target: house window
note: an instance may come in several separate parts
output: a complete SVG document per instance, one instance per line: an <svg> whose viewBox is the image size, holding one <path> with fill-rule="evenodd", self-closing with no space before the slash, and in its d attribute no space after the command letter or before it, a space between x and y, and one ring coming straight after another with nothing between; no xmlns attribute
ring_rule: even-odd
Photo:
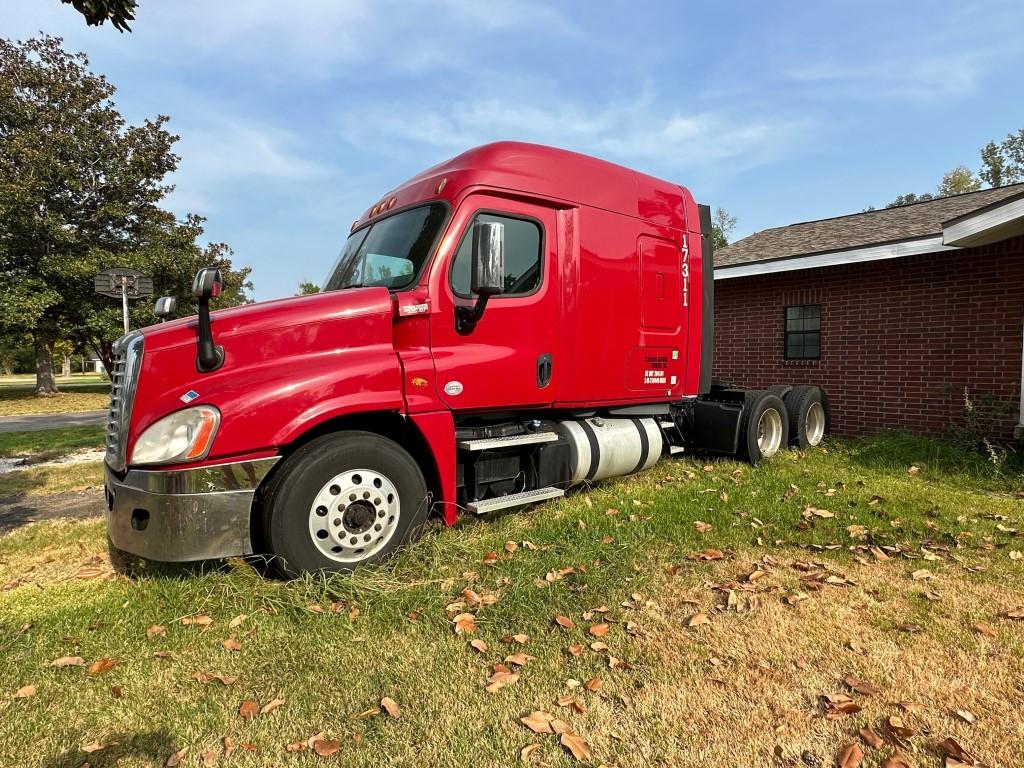
<svg viewBox="0 0 1024 768"><path fill-rule="evenodd" d="M821 308L819 304L809 305L791 306L785 308L785 359L793 360L820 359L821 339Z"/></svg>

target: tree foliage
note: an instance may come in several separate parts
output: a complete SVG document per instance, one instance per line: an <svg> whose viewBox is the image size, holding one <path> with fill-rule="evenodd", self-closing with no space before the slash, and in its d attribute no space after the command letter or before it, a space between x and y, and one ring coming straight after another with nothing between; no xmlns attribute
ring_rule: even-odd
<svg viewBox="0 0 1024 768"><path fill-rule="evenodd" d="M84 16L88 25L101 26L108 20L119 32L131 31L128 22L134 21L137 4L136 0L60 0L65 4L70 4L80 13Z"/></svg>
<svg viewBox="0 0 1024 768"><path fill-rule="evenodd" d="M300 281L298 284L298 289L295 295L298 296L320 293L320 287L316 284L310 281Z"/></svg>
<svg viewBox="0 0 1024 768"><path fill-rule="evenodd" d="M730 216L724 208L719 207L714 210L712 221L712 240L714 249L718 250L725 247L729 244L729 240L735 228L737 221L736 217Z"/></svg>
<svg viewBox="0 0 1024 768"><path fill-rule="evenodd" d="M6 285L0 296L0 331L30 334L38 351L37 390L56 391L44 370L56 339L68 339L79 349L93 347L109 367L111 343L122 333L119 303L93 293L92 277L98 272L114 266L134 267L153 277L156 291L186 297L193 272L211 262L222 268L229 289L220 301L223 306L243 300L249 269L233 270L228 247L219 243L201 248L194 242L202 233L202 219L191 215L181 222L159 205L170 188L163 179L177 167L178 157L172 150L177 137L165 130L166 115L129 126L111 102L115 89L103 76L90 73L85 55L65 52L58 37L44 36L19 43L0 39L0 273ZM134 304L131 317L135 325L154 320L150 308Z"/></svg>
<svg viewBox="0 0 1024 768"><path fill-rule="evenodd" d="M966 166L960 165L947 172L943 177L937 189L937 197L943 197L977 191L982 188L982 181Z"/></svg>
<svg viewBox="0 0 1024 768"><path fill-rule="evenodd" d="M993 141L989 142L981 151L982 168L979 174L983 181L993 187L997 187L1020 182L1024 179L1024 127L1015 133L1008 134L1006 138L998 144Z"/></svg>

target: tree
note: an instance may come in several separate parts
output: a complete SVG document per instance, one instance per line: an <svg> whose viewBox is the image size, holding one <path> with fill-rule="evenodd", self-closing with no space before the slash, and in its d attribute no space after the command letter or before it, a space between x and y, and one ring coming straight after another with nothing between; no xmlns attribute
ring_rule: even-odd
<svg viewBox="0 0 1024 768"><path fill-rule="evenodd" d="M980 178L993 187L997 187L1020 182L1024 179L1024 127L1015 133L1008 134L1006 138L998 144L991 140L981 151L982 168L979 173Z"/></svg>
<svg viewBox="0 0 1024 768"><path fill-rule="evenodd" d="M900 195L891 202L886 205L886 208L892 208L935 199L935 196L930 193L924 193L920 195L913 193Z"/></svg>
<svg viewBox="0 0 1024 768"><path fill-rule="evenodd" d="M36 350L37 392L48 395L57 391L53 378L53 345L59 338L94 347L110 368L110 346L122 331L116 303L93 292L92 277L110 266L134 266L153 276L157 290L179 293L192 279L182 271L198 269L204 259L217 261L239 288L221 303L242 300L249 270L231 271L227 246L197 247L193 241L202 233L202 220L191 216L181 223L158 205L170 189L163 179L177 167L178 158L171 149L178 138L164 129L165 115L136 126L127 125L111 100L116 89L103 77L89 72L86 56L63 51L60 38L44 36L19 43L0 39L0 275L6 287L0 294L0 332L30 335ZM151 320L153 315L134 306L133 320Z"/></svg>
<svg viewBox="0 0 1024 768"><path fill-rule="evenodd" d="M937 189L937 197L944 197L978 191L982 186L982 181L974 175L972 171L965 166L960 165L947 172L943 177Z"/></svg>
<svg viewBox="0 0 1024 768"><path fill-rule="evenodd" d="M97 26L103 25L106 21L110 21L112 25L122 33L126 31L131 32L128 21L134 21L137 4L137 0L60 0L65 4L70 4L80 13L84 16L88 25Z"/></svg>
<svg viewBox="0 0 1024 768"><path fill-rule="evenodd" d="M300 281L298 284L298 290L296 296L315 294L320 292L320 287L315 283L308 281Z"/></svg>
<svg viewBox="0 0 1024 768"><path fill-rule="evenodd" d="M729 239L736 226L737 220L735 216L730 216L724 208L719 207L715 209L712 220L712 240L714 249L718 250L725 247L729 244Z"/></svg>

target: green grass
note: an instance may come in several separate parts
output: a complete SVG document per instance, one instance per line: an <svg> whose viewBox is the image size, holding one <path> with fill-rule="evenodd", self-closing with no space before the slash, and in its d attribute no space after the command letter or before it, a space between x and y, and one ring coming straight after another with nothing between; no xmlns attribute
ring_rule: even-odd
<svg viewBox="0 0 1024 768"><path fill-rule="evenodd" d="M0 458L30 456L35 461L42 461L81 449L102 447L104 443L104 427L93 425L49 430L44 430L25 432L0 433Z"/></svg>
<svg viewBox="0 0 1024 768"><path fill-rule="evenodd" d="M77 384L65 387L59 394L50 396L39 396L34 393L33 385L7 386L0 386L0 416L28 415L50 413L64 413L103 409L108 408L110 393L109 383L99 383ZM58 381L58 388L64 386Z"/></svg>
<svg viewBox="0 0 1024 768"><path fill-rule="evenodd" d="M101 522L36 523L0 539L0 584L15 585L0 593L0 766L108 766L162 765L174 749L189 746L188 766L225 736L254 745L221 762L232 766L325 764L310 752L286 753L283 745L325 731L343 744L328 764L509 765L518 762L519 748L542 741L538 765L575 764L550 736L533 736L517 720L535 708L558 714L586 734L596 754L590 764L638 765L679 758L678 732L698 711L674 720L656 708L642 718L627 704L662 686L708 685L705 658L727 652L725 634L683 662L670 661L685 615L714 607L706 585L739 578L753 557L822 559L856 575L855 546L901 546L916 554L925 542L945 559L925 564L999 598L1001 585L1019 578L1019 565L1007 557L1023 540L996 527L1024 528L1018 476L994 473L973 456L926 441L889 435L866 441L830 442L826 450L782 454L757 469L731 461L665 461L650 471L525 511L485 520L465 519L449 530L432 524L421 540L385 565L344 577L312 577L289 583L262 578L246 564L199 568L151 567L136 578L75 579L75 570L105 549ZM454 631L445 610L467 587L499 598L477 612L477 633L491 648L479 655ZM605 642L635 670L610 670L600 654L567 655L569 643L591 643L584 611L608 605L612 629ZM531 638L523 650L534 656L517 683L492 695L483 691L490 664L517 650L501 640L520 631ZM65 655L119 659L112 671L92 677L82 668L50 669L47 662ZM925 626L924 634L895 638L907 647L937 631L937 609L915 603L909 619ZM280 710L246 723L237 713L243 698L264 703L275 696L287 701ZM353 716L377 705L383 695L395 698L403 708L401 719ZM662 627L669 647L625 633L624 622L633 618L646 627ZM894 560L886 566L901 590L922 587L905 576L923 562ZM556 707L554 699L568 691L586 701L587 713L578 716ZM240 675L231 687L193 681L196 671ZM567 679L584 681L602 676L604 696L567 688ZM891 631L899 616L864 616L866 631ZM180 618L201 612L214 618L209 632L181 624ZM653 608L623 608L633 593L661 595ZM687 556L710 547L726 553L722 561L701 564ZM692 593L698 602L669 615L659 606ZM78 748L94 740L120 744L87 756ZM38 686L36 697L15 700L9 695L28 683ZM570 632L553 626L555 615L570 616L579 626ZM771 755L774 721L764 723L765 755ZM230 635L241 641L241 652L226 651L221 644ZM328 606L343 602L340 612L313 613L308 605ZM883 581L874 600L894 605L900 595L885 596ZM1021 648L1016 626L1005 629L1010 647ZM147 639L146 628L165 625L167 636ZM574 572L548 582L544 575L570 566ZM835 516L804 518L808 505ZM845 642L852 629L836 627L836 643ZM250 617L234 630L227 624L241 613ZM865 538L851 538L850 526L863 526ZM963 565L983 565L987 570L967 574ZM727 737L704 725L709 740ZM152 657L156 650L172 652L170 660ZM635 734L619 742L613 730ZM812 612L808 629L822 625ZM778 608L778 595L763 597ZM697 519L713 527L701 533Z"/></svg>

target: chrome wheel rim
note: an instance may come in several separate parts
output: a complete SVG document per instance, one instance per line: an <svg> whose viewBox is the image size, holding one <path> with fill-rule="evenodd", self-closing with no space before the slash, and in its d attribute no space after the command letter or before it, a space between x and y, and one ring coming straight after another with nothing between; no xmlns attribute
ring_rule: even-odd
<svg viewBox="0 0 1024 768"><path fill-rule="evenodd" d="M812 446L816 446L822 441L825 431L825 414L823 406L819 402L814 402L808 408L805 420L805 431L807 443Z"/></svg>
<svg viewBox="0 0 1024 768"><path fill-rule="evenodd" d="M770 407L763 412L758 422L757 431L757 441L761 456L768 457L776 453L781 446L782 434L782 419L778 411Z"/></svg>
<svg viewBox="0 0 1024 768"><path fill-rule="evenodd" d="M395 534L400 516L400 503L397 489L387 477L375 471L366 469L352 469L336 475L321 488L309 509L309 534L318 551L330 560L341 563L357 563L371 557L385 547Z"/></svg>

